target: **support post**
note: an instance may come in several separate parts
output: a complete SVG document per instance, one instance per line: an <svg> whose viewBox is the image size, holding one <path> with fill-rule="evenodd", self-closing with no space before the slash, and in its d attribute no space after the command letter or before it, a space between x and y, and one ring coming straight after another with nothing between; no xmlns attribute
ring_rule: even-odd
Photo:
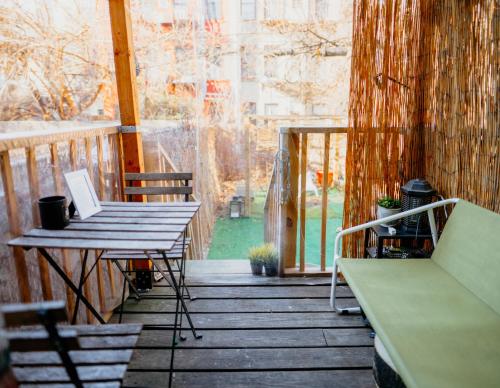
<svg viewBox="0 0 500 388"><path fill-rule="evenodd" d="M140 116L139 112L136 82L136 67L134 53L132 34L132 25L130 11L130 0L109 0L110 19L114 52L114 57L118 95L122 128L121 139L123 160L120 164L125 170L121 172L122 187L125 187L123 180L124 172L144 172L144 162L142 140L142 134L137 130L137 126L140 125ZM138 196L134 200L138 201L142 200L142 196Z"/></svg>
<svg viewBox="0 0 500 388"><path fill-rule="evenodd" d="M295 269L296 263L296 250L297 230L298 208L298 183L299 161L298 155L299 147L299 134L291 132L287 127L280 130L280 152L284 158L288 158L288 163L282 163L280 178L280 186L282 191L280 194L280 222L279 235L280 247L279 251L280 257L280 264L279 268L280 276L284 276L287 269Z"/></svg>

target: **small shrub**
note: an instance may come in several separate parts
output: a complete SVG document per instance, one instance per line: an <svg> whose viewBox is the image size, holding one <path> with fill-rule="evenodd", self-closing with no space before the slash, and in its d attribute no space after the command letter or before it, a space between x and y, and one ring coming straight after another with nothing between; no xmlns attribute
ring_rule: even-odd
<svg viewBox="0 0 500 388"><path fill-rule="evenodd" d="M384 208L391 209L396 209L401 207L401 203L400 200L393 199L392 197L388 196L381 198L377 201L378 205Z"/></svg>
<svg viewBox="0 0 500 388"><path fill-rule="evenodd" d="M251 248L248 256L251 263L261 263L265 265L269 264L267 265L277 263L278 259L278 254L276 249L275 249L273 244L268 243L260 246Z"/></svg>

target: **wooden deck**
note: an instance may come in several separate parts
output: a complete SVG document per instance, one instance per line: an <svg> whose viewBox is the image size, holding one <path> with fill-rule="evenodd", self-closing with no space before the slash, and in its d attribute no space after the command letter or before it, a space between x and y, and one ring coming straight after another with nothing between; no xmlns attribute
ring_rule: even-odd
<svg viewBox="0 0 500 388"><path fill-rule="evenodd" d="M178 345L175 357L175 387L333 387L375 387L372 375L373 343L359 316L338 316L331 312L328 304L329 279L293 278L284 279L259 277L243 274L192 274L187 278L191 293L199 299L188 303L193 319L203 336L202 340L195 340L187 330L188 339ZM124 386L163 387L167 385L172 329L162 326L173 321L174 300L172 292L164 284L160 284L140 302L130 299L126 303L123 323L142 322L145 327L140 337L125 379ZM343 287L338 293L346 304L356 304L348 288Z"/></svg>

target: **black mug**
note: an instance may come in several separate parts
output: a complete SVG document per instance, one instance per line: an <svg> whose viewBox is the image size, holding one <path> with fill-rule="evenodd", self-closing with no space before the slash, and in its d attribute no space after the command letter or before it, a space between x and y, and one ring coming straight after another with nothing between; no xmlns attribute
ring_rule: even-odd
<svg viewBox="0 0 500 388"><path fill-rule="evenodd" d="M38 202L40 217L42 228L51 230L64 229L69 224L69 220L71 213L72 203L68 209L66 197L62 196L51 196L39 199Z"/></svg>

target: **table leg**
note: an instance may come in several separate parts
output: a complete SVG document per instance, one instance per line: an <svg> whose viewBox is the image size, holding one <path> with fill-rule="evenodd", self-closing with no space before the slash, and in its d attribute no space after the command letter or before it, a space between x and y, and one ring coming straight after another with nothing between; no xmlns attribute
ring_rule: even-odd
<svg viewBox="0 0 500 388"><path fill-rule="evenodd" d="M362 257L367 258L368 256L368 248L369 240L370 230L368 227L366 230L365 228L364 245L364 256Z"/></svg>
<svg viewBox="0 0 500 388"><path fill-rule="evenodd" d="M383 238L379 237L377 239L377 258L382 258L383 256Z"/></svg>
<svg viewBox="0 0 500 388"><path fill-rule="evenodd" d="M77 296L74 309L73 316L71 323L73 325L76 323L79 305L80 301L83 291L83 287L85 276L86 265L88 257L88 250L84 250L84 257L82 262L82 266L81 270L80 279L79 283Z"/></svg>
<svg viewBox="0 0 500 388"><path fill-rule="evenodd" d="M186 231L184 231L182 236L183 236L182 244L181 249L181 263L180 267L177 259L174 261L176 261L179 273L179 287L181 294L181 298L183 301L184 297L184 290L183 273L184 251L185 245ZM186 337L182 335L182 326L183 316L183 312L182 309L180 313L179 332L179 338L181 341L185 341Z"/></svg>
<svg viewBox="0 0 500 388"><path fill-rule="evenodd" d="M64 271L52 257L48 253L44 248L36 248L40 253L48 262L66 284L77 296L79 292L78 289ZM95 309L85 296L80 294L80 299L83 304L87 307L99 322L99 323L104 324L106 323L99 313Z"/></svg>
<svg viewBox="0 0 500 388"><path fill-rule="evenodd" d="M161 251L164 258L165 263L166 263L169 274L172 281L173 287L176 293L176 297L180 300L181 306L184 311L194 337L197 339L201 339L202 335L197 334L195 328L184 300L182 297L178 284L176 280L175 275L168 260L164 251Z"/></svg>

